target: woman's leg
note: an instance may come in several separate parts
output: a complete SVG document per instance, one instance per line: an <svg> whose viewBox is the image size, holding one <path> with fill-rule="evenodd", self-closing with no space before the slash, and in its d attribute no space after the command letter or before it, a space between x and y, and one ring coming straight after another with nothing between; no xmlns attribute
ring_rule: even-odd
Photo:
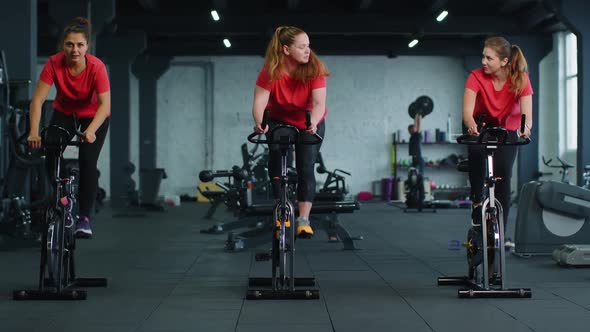
<svg viewBox="0 0 590 332"><path fill-rule="evenodd" d="M495 195L502 206L503 210L504 231L506 231L506 226L510 208L512 169L516 158L517 152L516 146L503 146L494 154L494 175L502 179L496 182Z"/></svg>
<svg viewBox="0 0 590 332"><path fill-rule="evenodd" d="M481 224L481 206L483 198L483 190L486 167L486 157L484 149L479 146L468 146L469 177L470 183L470 197L473 203L472 206L472 222L475 224Z"/></svg>
<svg viewBox="0 0 590 332"><path fill-rule="evenodd" d="M302 233L308 233L305 235L312 235L313 231L309 222L309 217L316 191L315 166L321 145L321 143L312 145L304 144L296 144L296 166L298 177L297 195L298 201L299 217L297 220L297 232L299 236L306 236ZM318 126L317 134L324 137L325 133L325 122L321 122ZM302 131L302 140L312 142L317 139Z"/></svg>
<svg viewBox="0 0 590 332"><path fill-rule="evenodd" d="M96 138L95 142L82 144L79 149L79 165L80 171L78 197L80 219L76 231L78 233L82 232L88 235L92 234L89 224L89 217L95 201L98 187L98 177L97 166L98 158L108 132L109 122L108 117L96 132ZM91 122L91 119L81 119L81 131L85 130Z"/></svg>

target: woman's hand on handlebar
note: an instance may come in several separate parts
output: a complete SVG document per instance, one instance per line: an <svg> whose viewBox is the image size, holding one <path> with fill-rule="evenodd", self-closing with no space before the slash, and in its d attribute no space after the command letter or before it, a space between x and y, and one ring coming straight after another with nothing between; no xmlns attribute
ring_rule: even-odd
<svg viewBox="0 0 590 332"><path fill-rule="evenodd" d="M531 132L530 128L529 127L525 125L524 128L524 132L520 131L520 127L517 131L519 136L522 137L526 138L530 138Z"/></svg>
<svg viewBox="0 0 590 332"><path fill-rule="evenodd" d="M473 124L469 125L467 129L467 133L471 136L479 136L480 133L479 133L477 124L474 122Z"/></svg>
<svg viewBox="0 0 590 332"><path fill-rule="evenodd" d="M268 132L269 127L267 124L264 129L263 127L262 129L262 124L256 123L254 127L254 132L258 133L259 134L264 134Z"/></svg>
<svg viewBox="0 0 590 332"><path fill-rule="evenodd" d="M85 132L84 130L84 137L82 137L79 139L83 142L90 143L94 143L96 139L96 133L90 130L86 130Z"/></svg>
<svg viewBox="0 0 590 332"><path fill-rule="evenodd" d="M41 147L41 137L37 134L35 134L29 133L27 140L29 147L36 149Z"/></svg>
<svg viewBox="0 0 590 332"><path fill-rule="evenodd" d="M311 135L315 135L317 131L317 124L312 121L311 120L310 124L306 130L307 133Z"/></svg>

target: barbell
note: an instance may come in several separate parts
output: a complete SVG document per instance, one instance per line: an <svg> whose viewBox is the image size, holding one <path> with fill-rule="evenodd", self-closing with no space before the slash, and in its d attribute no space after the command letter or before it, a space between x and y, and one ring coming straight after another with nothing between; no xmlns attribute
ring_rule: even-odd
<svg viewBox="0 0 590 332"><path fill-rule="evenodd" d="M424 117L431 113L433 109L433 102L431 98L425 95L418 97L415 101L410 104L408 108L408 112L409 116L413 119L415 118L416 114L420 114L423 118Z"/></svg>

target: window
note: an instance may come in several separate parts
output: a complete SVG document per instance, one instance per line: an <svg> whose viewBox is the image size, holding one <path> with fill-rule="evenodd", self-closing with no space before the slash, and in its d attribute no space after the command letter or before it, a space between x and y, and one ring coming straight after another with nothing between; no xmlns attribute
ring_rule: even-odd
<svg viewBox="0 0 590 332"><path fill-rule="evenodd" d="M563 69L563 100L559 102L564 108L562 112L565 136L564 139L565 147L565 152L577 150L577 134L578 96L578 91L577 40L576 35L568 32L564 34L562 39L563 51L563 61L560 62Z"/></svg>

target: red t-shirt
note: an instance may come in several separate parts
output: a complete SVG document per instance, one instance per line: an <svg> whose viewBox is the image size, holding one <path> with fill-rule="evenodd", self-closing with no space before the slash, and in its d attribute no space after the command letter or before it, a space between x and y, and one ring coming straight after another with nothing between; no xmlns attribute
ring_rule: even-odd
<svg viewBox="0 0 590 332"><path fill-rule="evenodd" d="M305 82L295 80L284 73L280 79L270 80L270 74L264 66L257 78L256 85L266 90L270 91L270 95L267 107L270 110L269 117L292 125L300 129L306 129L305 123L306 117L304 110L312 111L312 98L311 96L312 90L326 87L326 77L322 76L314 78ZM320 121L321 123L327 114L327 107Z"/></svg>
<svg viewBox="0 0 590 332"><path fill-rule="evenodd" d="M521 120L520 97L532 95L533 92L528 75L526 84L520 95L516 95L511 89L512 85L511 81L508 79L500 91L496 91L493 85L491 75L485 74L482 67L471 72L464 87L473 91L477 94L473 116L475 120L481 114L486 114L485 121L487 126L498 126L510 130L515 130L520 127Z"/></svg>
<svg viewBox="0 0 590 332"><path fill-rule="evenodd" d="M104 63L96 57L90 54L86 53L86 67L78 76L73 76L70 72L67 66L64 52L59 52L48 59L41 72L40 76L40 80L50 85L55 84L57 92L55 99L53 103L53 108L67 115L74 113L80 118L93 118L98 108L98 99L97 95L106 92L110 90L110 84Z"/></svg>

